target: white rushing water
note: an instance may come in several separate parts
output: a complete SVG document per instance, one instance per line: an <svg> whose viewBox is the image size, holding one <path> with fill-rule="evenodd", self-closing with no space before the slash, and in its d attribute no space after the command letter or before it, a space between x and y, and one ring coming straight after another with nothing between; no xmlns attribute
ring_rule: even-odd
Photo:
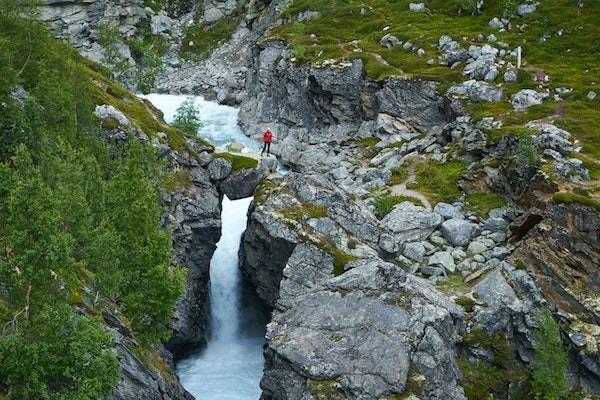
<svg viewBox="0 0 600 400"><path fill-rule="evenodd" d="M231 201L225 196L223 200L222 215L222 235L210 263L211 293L211 334L204 349L177 363L177 372L183 386L198 400L256 400L260 398L261 392L259 385L262 374L264 361L262 347L264 343L265 319L266 314L254 297L252 291L243 285L239 264L238 254L242 234L246 227L248 209L252 198ZM242 133L237 124L238 109L205 101L200 97L194 97L195 103L198 107L203 125L198 133L218 148L225 149L230 142L243 143L248 151L258 151L259 143L248 138ZM171 123L178 108L187 96L152 94L144 97L150 101L163 112L166 121Z"/></svg>
<svg viewBox="0 0 600 400"><path fill-rule="evenodd" d="M179 363L177 367L177 371L183 386L199 400L258 400L261 393L259 385L263 367L263 358L262 347L265 337L255 329L243 329L240 298L241 288L238 254L241 235L246 227L246 215L251 199L231 201L225 197L223 201L222 223L223 230L221 239L211 261L211 336L205 349L199 353Z"/></svg>
<svg viewBox="0 0 600 400"><path fill-rule="evenodd" d="M199 131L199 135L206 139L219 149L226 149L227 145L233 142L244 144L246 151L250 151L255 152L259 151L261 145L260 140L255 140L250 138L243 134L237 123L239 110L237 108L218 104L214 102L210 102L205 100L200 96L171 95L161 94L150 94L139 97L147 99L156 107L163 112L165 121L169 123L173 121L178 107L188 98L192 98L200 113L200 118L202 122L202 126Z"/></svg>

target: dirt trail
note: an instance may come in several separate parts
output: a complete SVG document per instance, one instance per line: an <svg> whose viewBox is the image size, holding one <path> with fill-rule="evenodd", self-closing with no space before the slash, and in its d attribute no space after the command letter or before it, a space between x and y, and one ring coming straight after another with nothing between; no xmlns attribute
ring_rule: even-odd
<svg viewBox="0 0 600 400"><path fill-rule="evenodd" d="M415 172L417 157L410 159L411 164L408 169L408 176L406 180L402 183L391 187L390 190L391 194L395 196L403 196L412 197L418 199L428 211L432 211L432 206L426 196L419 192L413 190L407 189L407 184L415 182L416 177Z"/></svg>

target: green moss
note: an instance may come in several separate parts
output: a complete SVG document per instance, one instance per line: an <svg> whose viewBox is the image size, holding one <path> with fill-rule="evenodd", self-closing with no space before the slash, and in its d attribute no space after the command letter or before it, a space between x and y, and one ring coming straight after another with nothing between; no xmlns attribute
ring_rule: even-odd
<svg viewBox="0 0 600 400"><path fill-rule="evenodd" d="M83 305L84 303L84 297L83 292L80 288L76 288L72 290L71 290L67 297L67 302L72 305Z"/></svg>
<svg viewBox="0 0 600 400"><path fill-rule="evenodd" d="M415 171L416 177L415 182L408 185L410 189L416 190L424 194L433 202L451 202L460 196L462 192L457 185L462 176L466 173L467 167L463 161L456 160L443 163L431 160L428 160L417 164Z"/></svg>
<svg viewBox="0 0 600 400"><path fill-rule="evenodd" d="M521 270L527 270L527 266L523 261L519 260L516 264L515 267L516 269Z"/></svg>
<svg viewBox="0 0 600 400"><path fill-rule="evenodd" d="M287 208L281 211L281 214L287 218L299 221L306 217L311 218L323 218L327 216L327 208L313 204L304 203L304 204Z"/></svg>
<svg viewBox="0 0 600 400"><path fill-rule="evenodd" d="M383 218L392 211L397 204L407 201L411 202L417 205L422 205L420 200L412 197L404 196L381 195L375 197L375 213L378 218Z"/></svg>
<svg viewBox="0 0 600 400"><path fill-rule="evenodd" d="M235 31L239 21L237 18L224 18L211 26L192 25L185 30L185 36L183 40L180 55L185 59L203 59L209 56L215 50L223 44L230 40Z"/></svg>
<svg viewBox="0 0 600 400"><path fill-rule="evenodd" d="M375 137L369 137L367 138L361 139L358 143L359 146L365 148L372 147L376 145L381 140Z"/></svg>
<svg viewBox="0 0 600 400"><path fill-rule="evenodd" d="M268 198L273 191L279 187L272 182L272 181L264 179L256 188L254 194L254 200L255 204L260 205L265 204Z"/></svg>
<svg viewBox="0 0 600 400"><path fill-rule="evenodd" d="M461 296L457 299L456 300L456 304L457 304L464 308L466 312L472 312L475 304L473 300L470 297L466 296Z"/></svg>
<svg viewBox="0 0 600 400"><path fill-rule="evenodd" d="M463 295L471 290L471 285L464 282L462 277L459 273L449 274L446 279L440 281L436 284L436 288L443 293L450 295Z"/></svg>
<svg viewBox="0 0 600 400"><path fill-rule="evenodd" d="M229 160L232 164L232 171L238 171L244 169L254 169L258 167L258 160L254 158L239 155L230 153L216 153L215 156L217 158L223 158Z"/></svg>
<svg viewBox="0 0 600 400"><path fill-rule="evenodd" d="M340 392L341 386L337 381L333 380L308 380L308 388L310 392L316 400L342 400L346 397Z"/></svg>
<svg viewBox="0 0 600 400"><path fill-rule="evenodd" d="M470 400L488 400L491 394L493 399L493 393L503 387L505 383L504 375L498 368L484 361L473 362L461 357L458 360L458 364L464 376L463 386L466 397Z"/></svg>
<svg viewBox="0 0 600 400"><path fill-rule="evenodd" d="M177 379L172 370L168 365L164 359L152 348L147 346L142 347L140 346L128 346L129 350L148 368L153 371L157 372L172 382L176 382Z"/></svg>
<svg viewBox="0 0 600 400"><path fill-rule="evenodd" d="M509 367L508 363L513 358L513 352L507 339L504 335L497 333L490 335L481 328L477 328L471 332L464 335L463 339L463 343L469 346L473 347L473 346L482 348L491 351L494 357L494 364L497 366L507 368Z"/></svg>
<svg viewBox="0 0 600 400"><path fill-rule="evenodd" d="M161 187L167 192L171 193L184 188L189 187L193 184L190 179L191 173L190 171L186 169L164 174L161 181Z"/></svg>
<svg viewBox="0 0 600 400"><path fill-rule="evenodd" d="M107 104L112 106L124 113L132 123L140 128L143 132L152 137L158 137L159 132L166 133L170 146L177 150L183 147L188 136L180 130L166 124L162 119L162 114L152 106L144 100L141 100L127 91L123 87L107 78L102 68L92 68L91 62L86 63L91 82L91 92L93 100L97 105ZM200 138L194 136L194 139L207 146L212 147L207 142Z"/></svg>
<svg viewBox="0 0 600 400"><path fill-rule="evenodd" d="M333 272L334 276L339 276L345 272L345 266L349 263L357 260L357 257L348 254L336 247L330 249L330 253L334 256L333 263Z"/></svg>
<svg viewBox="0 0 600 400"><path fill-rule="evenodd" d="M481 217L486 217L492 209L500 208L506 206L506 200L501 196L494 193L476 192L471 194L467 195L466 200L466 210L472 211L476 213Z"/></svg>
<svg viewBox="0 0 600 400"><path fill-rule="evenodd" d="M554 194L553 198L556 202L568 204L578 203L592 207L599 211L600 211L600 200L597 200L587 197L573 193L567 192L559 192Z"/></svg>
<svg viewBox="0 0 600 400"><path fill-rule="evenodd" d="M121 126L120 125L119 121L114 118L110 117L108 117L103 120L102 119L101 125L103 129L110 129L110 130L119 128Z"/></svg>

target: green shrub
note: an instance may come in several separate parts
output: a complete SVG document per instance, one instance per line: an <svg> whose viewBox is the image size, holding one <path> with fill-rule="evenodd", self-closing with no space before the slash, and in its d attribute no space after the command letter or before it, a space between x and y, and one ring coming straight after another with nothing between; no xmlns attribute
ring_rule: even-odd
<svg viewBox="0 0 600 400"><path fill-rule="evenodd" d="M565 398L568 391L568 386L566 380L566 370L568 362L567 353L563 344L559 326L554 320L549 311L543 310L537 317L538 327L535 333L535 340L534 344L535 358L531 386L536 399L539 400L559 400Z"/></svg>
<svg viewBox="0 0 600 400"><path fill-rule="evenodd" d="M185 169L185 170L176 171L169 173L164 174L161 179L161 187L168 192L171 193L183 188L190 187L192 184L191 179L190 181L191 174L189 170Z"/></svg>
<svg viewBox="0 0 600 400"><path fill-rule="evenodd" d="M522 136L519 140L516 157L517 163L525 165L531 165L536 166L541 164L541 158L534 145L534 141L532 136Z"/></svg>
<svg viewBox="0 0 600 400"><path fill-rule="evenodd" d="M322 218L327 217L327 208L313 204L306 203L299 206L290 207L281 211L284 216L290 219L294 220L299 221L306 217L311 218Z"/></svg>
<svg viewBox="0 0 600 400"><path fill-rule="evenodd" d="M458 182L466 172L467 168L463 161L457 160L442 163L431 160L427 160L416 165L416 179L414 183L409 185L409 189L414 189L421 192L434 202L450 202L459 197L462 193L458 186Z"/></svg>
<svg viewBox="0 0 600 400"><path fill-rule="evenodd" d="M396 185L404 183L408 178L408 168L410 168L406 165L399 167L391 170L391 174L390 185Z"/></svg>
<svg viewBox="0 0 600 400"><path fill-rule="evenodd" d="M504 4L504 8L506 16L510 17L514 17L516 15L517 7L519 6L520 2L519 0L505 0Z"/></svg>
<svg viewBox="0 0 600 400"><path fill-rule="evenodd" d="M185 59L194 59L199 60L207 58L214 51L223 44L230 40L235 31L238 23L238 19L223 18L211 26L204 26L194 25L187 28L181 49L179 54Z"/></svg>
<svg viewBox="0 0 600 400"><path fill-rule="evenodd" d="M380 139L379 139L375 137L366 137L368 138L364 138L359 141L358 144L360 147L367 148L375 146L376 144L380 142Z"/></svg>
<svg viewBox="0 0 600 400"><path fill-rule="evenodd" d="M17 332L0 336L0 386L11 387L10 399L18 400L35 399L68 399L95 400L110 395L119 378L119 370L116 356L113 352L114 340L111 334L105 331L97 320L77 315L66 305L45 305L41 311L34 316L31 322L24 326Z"/></svg>

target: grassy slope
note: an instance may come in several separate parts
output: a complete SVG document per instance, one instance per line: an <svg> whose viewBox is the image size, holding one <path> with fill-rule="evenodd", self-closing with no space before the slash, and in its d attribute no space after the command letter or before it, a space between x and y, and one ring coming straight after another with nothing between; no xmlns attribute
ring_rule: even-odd
<svg viewBox="0 0 600 400"><path fill-rule="evenodd" d="M600 95L594 100L587 99L586 94L590 89L600 93L600 1L586 1L581 9L573 0L558 0L541 2L536 12L525 18L513 18L513 29L502 33L488 26L488 21L495 16L502 17L505 4L504 0L488 0L481 16L471 16L460 10L464 0L426 0L429 12L410 12L408 6L411 0L335 0L324 2L317 0L294 0L283 15L289 23L274 30L269 38L286 40L291 43L298 61L318 64L331 59L339 61L359 58L364 61L367 73L376 80L394 76L439 80L441 90L464 79L461 75L462 68L453 70L441 65L427 65L426 60L436 59L439 54L436 45L440 35L448 34L467 48L472 44L480 44L475 39L478 34L488 35L492 33L512 48L523 46L524 66L519 75L519 81L513 84L501 83L507 96L523 88L538 89L538 83L533 79L535 75L547 74L551 79L544 85L550 89L561 87L574 88L560 104L550 101L523 112L515 112L507 101L469 105L469 110L477 120L490 115L504 121L504 129L490 132L490 140L498 140L505 134L527 135L524 124L534 119L551 118L559 126L572 132L584 151L575 155L585 162L594 180L588 187L591 197L598 197L600 171ZM422 58L400 47L389 50L381 47L378 42L386 32L424 48L427 54ZM297 14L306 10L321 11L321 17L301 23L294 21ZM520 32L516 25L527 24L525 32Z"/></svg>

